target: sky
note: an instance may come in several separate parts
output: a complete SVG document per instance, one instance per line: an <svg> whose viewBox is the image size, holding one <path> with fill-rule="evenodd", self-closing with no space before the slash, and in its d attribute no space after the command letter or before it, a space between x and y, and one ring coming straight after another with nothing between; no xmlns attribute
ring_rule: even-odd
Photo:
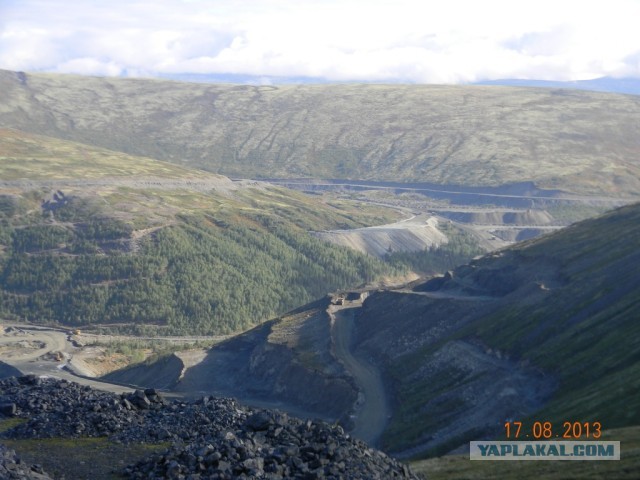
<svg viewBox="0 0 640 480"><path fill-rule="evenodd" d="M465 83L508 78L551 80L584 80L606 76L640 78L640 0L383 0L0 0L0 69L35 72L40 71L105 76L155 76L185 74L245 75L268 80L272 77L307 77L339 82Z"/></svg>

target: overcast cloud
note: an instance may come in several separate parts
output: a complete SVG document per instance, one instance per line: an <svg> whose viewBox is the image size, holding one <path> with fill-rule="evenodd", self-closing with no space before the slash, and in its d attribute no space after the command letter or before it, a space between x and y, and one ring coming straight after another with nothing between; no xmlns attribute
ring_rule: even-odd
<svg viewBox="0 0 640 480"><path fill-rule="evenodd" d="M576 1L552 0L521 1L515 0L397 0L391 1L313 0L0 0L0 69L59 72L95 75L128 76L187 73L315 77L338 81L397 81L427 83L454 83L506 78L558 80L581 80L604 76L640 77L640 0Z"/></svg>

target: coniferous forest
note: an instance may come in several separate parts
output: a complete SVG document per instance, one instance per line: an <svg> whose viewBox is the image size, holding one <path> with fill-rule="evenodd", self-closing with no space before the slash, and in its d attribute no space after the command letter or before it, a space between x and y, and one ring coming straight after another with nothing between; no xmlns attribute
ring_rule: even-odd
<svg viewBox="0 0 640 480"><path fill-rule="evenodd" d="M253 212L231 218L208 212L192 212L177 215L173 223L140 238L134 238L132 224L85 209L82 202L69 202L56 209L31 218L29 225L12 225L16 206L4 200L0 233L3 252L0 258L0 312L3 316L32 322L72 326L109 325L111 329L136 332L159 331L165 334L221 334L242 330L340 288L352 287L401 270L374 258L318 240L288 220L269 212Z"/></svg>

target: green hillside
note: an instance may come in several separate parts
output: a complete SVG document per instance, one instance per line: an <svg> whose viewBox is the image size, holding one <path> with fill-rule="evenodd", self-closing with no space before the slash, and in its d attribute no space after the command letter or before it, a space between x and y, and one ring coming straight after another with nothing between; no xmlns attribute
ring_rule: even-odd
<svg viewBox="0 0 640 480"><path fill-rule="evenodd" d="M385 222L392 217L388 211L310 198L298 193L253 182L233 182L229 179L172 165L16 131L0 131L0 302L0 316L37 323L83 326L109 325L113 329L136 331L154 329L164 334L227 333L244 329L335 290L394 274L395 270L378 260L317 240L306 232L313 228L349 228Z"/></svg>
<svg viewBox="0 0 640 480"><path fill-rule="evenodd" d="M499 349L509 351L549 372L554 372L559 382L559 389L538 416L559 422L563 419L602 419L609 428L640 424L640 336L637 331L640 313L640 205L636 204L569 228L548 242L534 241L512 250L521 263L538 262L543 258L545 263L558 266L559 286L550 289L544 299L528 305L515 303L498 309L469 330Z"/></svg>
<svg viewBox="0 0 640 480"><path fill-rule="evenodd" d="M576 193L618 196L636 195L640 188L640 168L637 162L638 152L640 97L572 90L484 86L374 85L317 85L257 86L194 84L155 80L100 78L46 74L19 74L0 70L0 125L137 155L141 155L237 177L342 178L486 186L531 181L544 188L555 188Z"/></svg>

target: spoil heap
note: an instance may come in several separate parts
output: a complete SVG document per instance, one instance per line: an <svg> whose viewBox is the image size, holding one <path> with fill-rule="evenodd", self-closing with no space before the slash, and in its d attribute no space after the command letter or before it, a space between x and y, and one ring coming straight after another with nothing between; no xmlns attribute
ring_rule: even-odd
<svg viewBox="0 0 640 480"><path fill-rule="evenodd" d="M231 399L203 397L193 401L165 400L154 389L119 395L98 391L67 381L24 376L19 378L13 377L0 381L0 406L5 415L15 415L29 420L3 433L4 438L109 437L112 441L126 443L168 441L171 445L165 453L153 455L135 465L127 467L123 473L130 478L195 478L199 479L236 478L416 478L406 466L346 434L341 427L318 421L302 421L276 411L251 409L240 405Z"/></svg>

